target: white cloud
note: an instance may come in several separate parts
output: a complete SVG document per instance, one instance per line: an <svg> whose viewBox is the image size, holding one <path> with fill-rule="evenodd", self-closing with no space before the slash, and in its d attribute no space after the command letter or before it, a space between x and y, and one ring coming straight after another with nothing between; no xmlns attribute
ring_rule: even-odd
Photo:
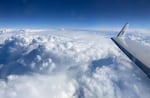
<svg viewBox="0 0 150 98"><path fill-rule="evenodd" d="M6 41L1 41L2 44L0 48L0 61L1 65L0 70L0 78L1 76L0 85L0 98L38 98L95 98L149 98L150 85L149 84L150 80L146 77L144 73L130 61L128 59L113 43L109 38L103 35L98 34L92 34L80 31L65 31L67 30L59 31L49 31L49 33L41 31L37 33L36 30L33 32L23 32L20 34L16 32L8 36L5 36ZM2 33L0 37L4 37Z"/></svg>

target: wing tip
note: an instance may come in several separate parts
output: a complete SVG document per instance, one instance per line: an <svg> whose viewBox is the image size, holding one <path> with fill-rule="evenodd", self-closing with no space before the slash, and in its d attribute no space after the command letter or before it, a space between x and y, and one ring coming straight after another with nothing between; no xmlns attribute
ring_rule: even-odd
<svg viewBox="0 0 150 98"><path fill-rule="evenodd" d="M124 35L127 29L128 29L129 23L127 22L123 27L119 33L118 33L117 37L120 37Z"/></svg>

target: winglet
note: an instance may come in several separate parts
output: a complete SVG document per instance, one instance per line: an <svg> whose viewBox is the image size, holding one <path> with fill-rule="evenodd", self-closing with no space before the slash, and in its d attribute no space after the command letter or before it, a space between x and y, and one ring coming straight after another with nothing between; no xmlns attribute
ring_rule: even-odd
<svg viewBox="0 0 150 98"><path fill-rule="evenodd" d="M123 36L129 25L130 24L126 23L121 30L117 36L118 37L119 37Z"/></svg>

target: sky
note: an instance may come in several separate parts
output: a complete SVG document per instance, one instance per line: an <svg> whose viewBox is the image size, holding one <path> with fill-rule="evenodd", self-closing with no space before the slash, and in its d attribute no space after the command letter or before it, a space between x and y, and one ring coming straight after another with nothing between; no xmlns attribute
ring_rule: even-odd
<svg viewBox="0 0 150 98"><path fill-rule="evenodd" d="M46 27L44 28L51 27L62 27L83 28L87 27L91 28L98 27L117 27L124 24L124 23L128 22L134 27L140 28L145 28L149 29L150 27L149 23L150 21L150 0L0 0L0 27Z"/></svg>

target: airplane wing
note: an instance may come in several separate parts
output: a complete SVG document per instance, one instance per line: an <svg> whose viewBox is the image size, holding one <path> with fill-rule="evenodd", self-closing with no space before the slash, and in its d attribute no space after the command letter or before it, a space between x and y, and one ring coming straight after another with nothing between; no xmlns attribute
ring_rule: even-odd
<svg viewBox="0 0 150 98"><path fill-rule="evenodd" d="M143 69L143 71L150 79L150 48L147 46L145 46L139 43L135 42L135 41L128 38L123 37L128 26L128 22L122 29L117 36L118 37L113 37L111 38L112 40L122 51L123 52L127 55L129 59L133 61L142 71Z"/></svg>

